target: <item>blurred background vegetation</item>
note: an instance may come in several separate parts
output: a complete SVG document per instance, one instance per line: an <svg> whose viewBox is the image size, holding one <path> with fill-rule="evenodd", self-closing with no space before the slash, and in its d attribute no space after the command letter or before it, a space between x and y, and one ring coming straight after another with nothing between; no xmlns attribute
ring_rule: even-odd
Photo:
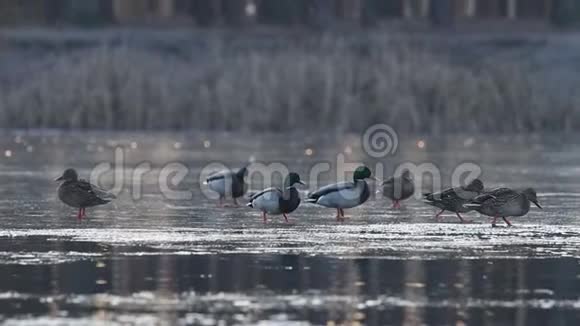
<svg viewBox="0 0 580 326"><path fill-rule="evenodd" d="M69 0L31 1L0 0L0 128L47 128L136 130L147 129L164 130L187 129L260 131L306 130L337 131L359 131L376 122L390 123L403 132L443 133L448 132L521 132L576 131L580 128L580 97L574 86L579 82L580 41L575 29L580 21L580 2L572 0L244 0Z"/></svg>

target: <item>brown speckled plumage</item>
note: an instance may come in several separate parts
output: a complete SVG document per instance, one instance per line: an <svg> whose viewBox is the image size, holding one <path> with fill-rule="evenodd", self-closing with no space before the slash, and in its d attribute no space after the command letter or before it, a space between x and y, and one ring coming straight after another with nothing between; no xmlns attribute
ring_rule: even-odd
<svg viewBox="0 0 580 326"><path fill-rule="evenodd" d="M85 216L85 208L104 204L108 203L116 197L114 195L84 180L78 178L77 172L73 169L66 169L62 176L56 179L56 181L63 181L58 190L58 196L61 201L68 205L79 209L78 218L80 219Z"/></svg>

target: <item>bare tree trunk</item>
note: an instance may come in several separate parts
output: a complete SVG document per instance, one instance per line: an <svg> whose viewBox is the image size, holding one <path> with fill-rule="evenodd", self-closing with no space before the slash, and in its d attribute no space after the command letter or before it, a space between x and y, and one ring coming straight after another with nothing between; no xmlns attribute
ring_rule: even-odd
<svg viewBox="0 0 580 326"><path fill-rule="evenodd" d="M433 3L432 2L431 0L420 0L420 15L421 17L425 17L429 16L429 15L431 8L437 5L437 2Z"/></svg>
<svg viewBox="0 0 580 326"><path fill-rule="evenodd" d="M287 25L292 25L300 23L303 24L311 22L313 13L314 13L317 1L305 0L278 0L274 1L270 0L262 0L257 3L258 9L258 21L266 24Z"/></svg>
<svg viewBox="0 0 580 326"><path fill-rule="evenodd" d="M327 28L331 26L335 22L336 16L334 5L335 5L334 0L317 0L312 2L311 12L310 19L310 24L315 27L320 28Z"/></svg>
<svg viewBox="0 0 580 326"><path fill-rule="evenodd" d="M195 20L198 25L205 26L209 26L214 25L221 24L222 20L222 15L223 11L222 0L193 0L191 6L191 13Z"/></svg>
<svg viewBox="0 0 580 326"><path fill-rule="evenodd" d="M472 17L477 16L477 1L475 0L466 0L465 15L468 17Z"/></svg>
<svg viewBox="0 0 580 326"><path fill-rule="evenodd" d="M223 4L223 0L210 0L211 4L212 17L214 18L214 25L220 25L224 22L223 11L224 6Z"/></svg>
<svg viewBox="0 0 580 326"><path fill-rule="evenodd" d="M432 24L440 26L450 26L453 24L455 16L454 7L454 0L438 0L431 4L430 13L430 20Z"/></svg>
<svg viewBox="0 0 580 326"><path fill-rule="evenodd" d="M174 10L174 1L172 0L159 0L159 16L160 16L164 18L168 18L173 17L175 13Z"/></svg>
<svg viewBox="0 0 580 326"><path fill-rule="evenodd" d="M517 0L507 0L507 17L510 19L516 19L517 17Z"/></svg>

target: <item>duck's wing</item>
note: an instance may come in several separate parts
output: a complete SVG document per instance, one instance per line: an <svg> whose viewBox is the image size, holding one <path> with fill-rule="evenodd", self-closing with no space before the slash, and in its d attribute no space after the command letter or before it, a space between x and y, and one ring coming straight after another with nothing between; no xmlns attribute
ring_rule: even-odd
<svg viewBox="0 0 580 326"><path fill-rule="evenodd" d="M392 175L391 177L384 181L383 181L381 185L383 186L392 185L395 183L395 179Z"/></svg>
<svg viewBox="0 0 580 326"><path fill-rule="evenodd" d="M86 194L86 195L94 197L95 199L99 199L103 201L108 202L116 198L115 195L87 181L82 179L75 183L75 187L78 191Z"/></svg>
<svg viewBox="0 0 580 326"><path fill-rule="evenodd" d="M338 183L325 186L312 193L308 194L308 199L316 200L321 197L330 193L341 191L347 189L351 189L355 187L354 183L350 182L340 182L342 183Z"/></svg>
<svg viewBox="0 0 580 326"><path fill-rule="evenodd" d="M209 183L213 181L224 180L227 178L225 177L231 178L233 173L231 171L227 170L221 170L223 171L218 171L211 174L207 177L206 182L207 183Z"/></svg>
<svg viewBox="0 0 580 326"><path fill-rule="evenodd" d="M249 202L247 206L251 207L256 208L265 212L274 213L280 212L280 199L282 198L283 194L281 190L277 188L268 188L258 193L253 195Z"/></svg>
<svg viewBox="0 0 580 326"><path fill-rule="evenodd" d="M260 197L270 193L276 193L281 196L282 195L282 191L279 189L275 187L271 187L263 190L259 192L254 194L250 197L250 201L252 201Z"/></svg>
<svg viewBox="0 0 580 326"><path fill-rule="evenodd" d="M520 195L519 193L508 188L498 188L475 197L470 203L472 205L478 205L480 206L484 204L488 204L496 206L497 205L501 205L512 200Z"/></svg>
<svg viewBox="0 0 580 326"><path fill-rule="evenodd" d="M449 188L439 192L431 193L427 193L423 195L424 199L428 201L446 201L453 200L457 198L456 188Z"/></svg>
<svg viewBox="0 0 580 326"><path fill-rule="evenodd" d="M394 178L396 177L391 176L391 177L381 183L381 186L383 193L389 194L388 193L392 192L393 189L395 185L395 182L399 182Z"/></svg>

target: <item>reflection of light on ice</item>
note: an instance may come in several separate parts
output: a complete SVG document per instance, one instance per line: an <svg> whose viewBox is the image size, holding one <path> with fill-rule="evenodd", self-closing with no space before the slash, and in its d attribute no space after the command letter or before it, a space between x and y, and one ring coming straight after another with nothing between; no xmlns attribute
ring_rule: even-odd
<svg viewBox="0 0 580 326"><path fill-rule="evenodd" d="M248 2L245 7L245 12L247 16L252 17L256 15L257 13L257 8L256 4L251 1L252 2Z"/></svg>
<svg viewBox="0 0 580 326"><path fill-rule="evenodd" d="M314 150L311 148L307 148L304 153L305 153L306 156L312 156L314 154Z"/></svg>
<svg viewBox="0 0 580 326"><path fill-rule="evenodd" d="M12 151L10 150L5 150L4 155L6 157L12 157Z"/></svg>
<svg viewBox="0 0 580 326"><path fill-rule="evenodd" d="M475 142L474 138L470 137L464 140L464 147L471 147Z"/></svg>
<svg viewBox="0 0 580 326"><path fill-rule="evenodd" d="M203 144L204 148L210 148L211 146L211 141L209 140L204 140Z"/></svg>
<svg viewBox="0 0 580 326"><path fill-rule="evenodd" d="M417 141L417 147L420 149L424 149L426 145L426 144L424 140L421 140Z"/></svg>

